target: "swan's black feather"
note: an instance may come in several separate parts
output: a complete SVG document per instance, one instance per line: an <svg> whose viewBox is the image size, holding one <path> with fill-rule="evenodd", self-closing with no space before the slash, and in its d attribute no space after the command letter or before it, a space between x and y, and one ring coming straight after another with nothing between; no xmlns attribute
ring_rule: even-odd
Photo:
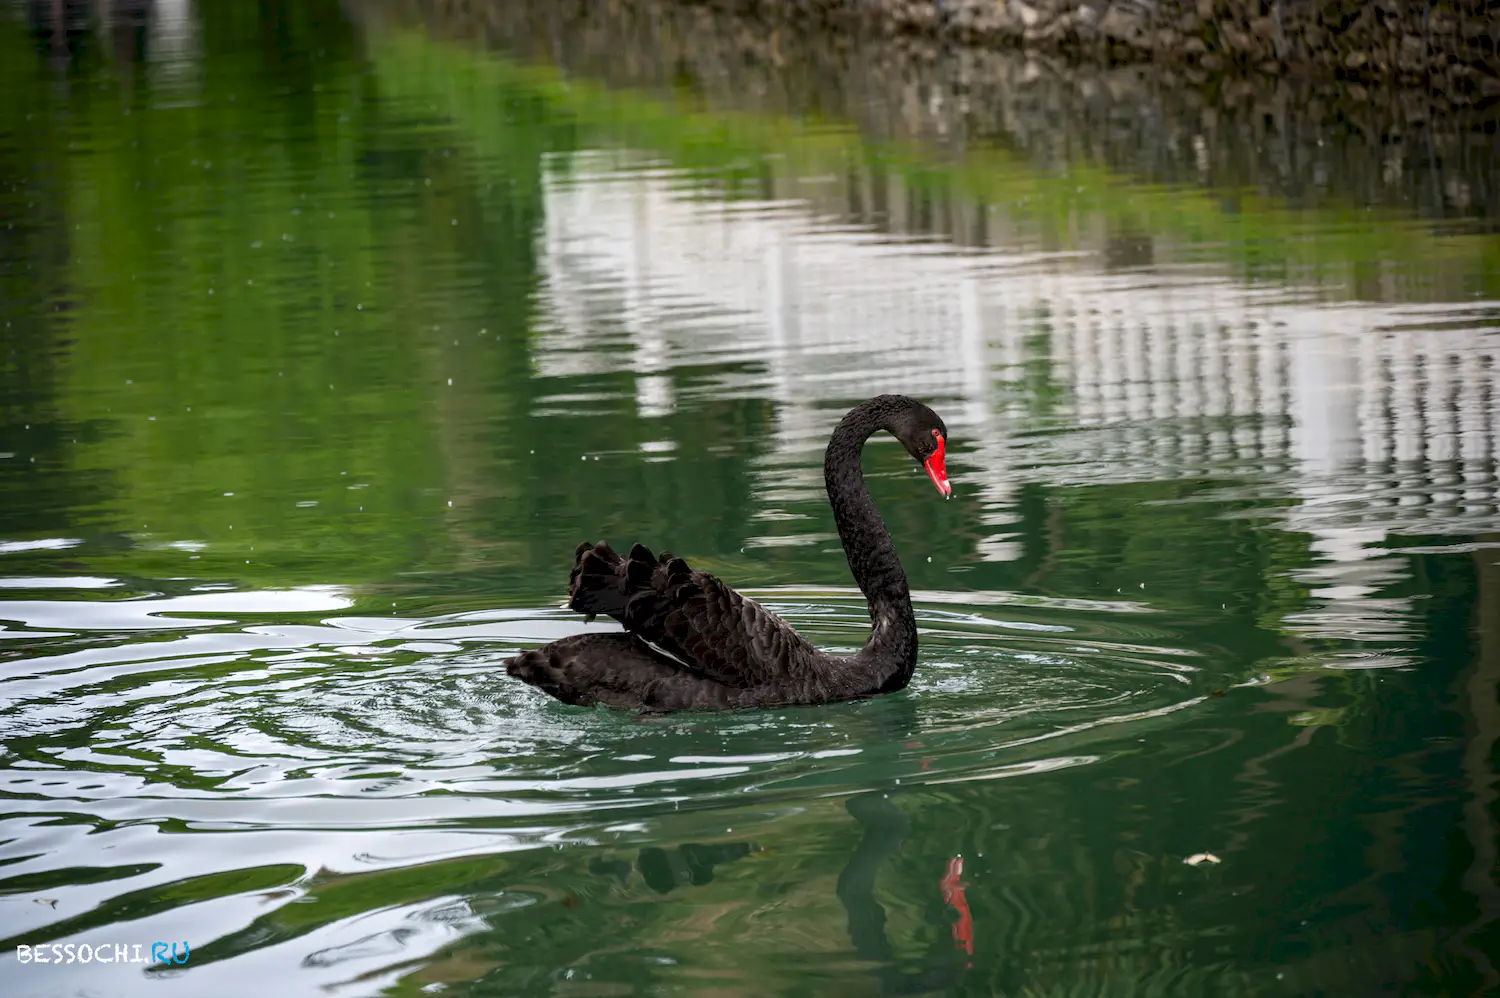
<svg viewBox="0 0 1500 998"><path fill-rule="evenodd" d="M659 655L638 638L625 632L576 634L521 654L507 661L508 673L566 703L587 706L596 704L659 711L694 709L725 709L743 705L737 701L741 692L706 679L685 674L681 666Z"/></svg>
<svg viewBox="0 0 1500 998"><path fill-rule="evenodd" d="M818 652L783 620L707 573L693 571L683 559L665 553L658 557L640 543L633 546L628 558L621 558L603 542L579 553L572 578L569 607L578 612L608 613L627 630L664 650L699 676L733 688L747 689L809 673L818 659Z"/></svg>

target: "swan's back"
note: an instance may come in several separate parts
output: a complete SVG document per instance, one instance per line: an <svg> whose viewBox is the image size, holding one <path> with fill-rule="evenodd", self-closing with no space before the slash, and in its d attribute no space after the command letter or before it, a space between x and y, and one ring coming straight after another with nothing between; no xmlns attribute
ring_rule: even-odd
<svg viewBox="0 0 1500 998"><path fill-rule="evenodd" d="M693 672L729 686L744 688L788 681L813 670L820 654L786 622L709 574L691 569L684 560L665 553L656 558L644 545L634 544L628 557L621 558L603 542L592 547L580 546L570 587L570 606L578 612L609 614L629 631L655 646Z"/></svg>

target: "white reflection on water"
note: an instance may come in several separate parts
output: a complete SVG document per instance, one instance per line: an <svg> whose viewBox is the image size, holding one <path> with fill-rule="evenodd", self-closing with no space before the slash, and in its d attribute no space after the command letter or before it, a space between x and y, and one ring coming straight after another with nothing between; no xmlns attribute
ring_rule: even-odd
<svg viewBox="0 0 1500 998"><path fill-rule="evenodd" d="M0 555L43 550L61 550L77 546L82 543L82 539L72 538L47 538L32 540L0 540Z"/></svg>
<svg viewBox="0 0 1500 998"><path fill-rule="evenodd" d="M639 415L659 415L686 393L772 397L777 403L775 441L755 469L764 531L751 545L819 544L781 504L821 498L818 453L845 404L879 392L903 391L935 402L955 431L955 481L968 501L980 503L989 532L974 542L984 560L1014 560L1015 495L1023 484L1065 485L1191 479L1245 482L1262 499L1293 500L1272 512L1284 529L1309 535L1319 563L1305 575L1317 606L1285 623L1308 636L1361 639L1410 617L1405 601L1376 599L1376 593L1408 575L1404 558L1383 547L1391 533L1469 533L1500 529L1495 461L1500 443L1500 302L1425 305L1319 301L1315 290L1242 285L1193 264L1108 272L1100 236L1076 253L995 247L976 250L899 237L817 216L802 200L727 201L708 195L693 178L620 153L588 152L552 161L545 177L545 306L550 318L536 354L541 375L636 372ZM1039 371L1061 392L1050 413L1040 414L1016 386ZM990 226L992 244L1007 238L1004 220ZM896 174L861 182L901 185ZM717 364L713 378L685 372Z"/></svg>
<svg viewBox="0 0 1500 998"><path fill-rule="evenodd" d="M66 628L74 630L125 630L200 627L233 623L232 619L173 616L181 614L280 614L330 611L350 608L354 602L333 586L311 586L295 589L240 592L201 593L177 597L124 600L61 601L13 600L0 604L0 617L21 622L34 628ZM109 580L84 580L110 584Z"/></svg>

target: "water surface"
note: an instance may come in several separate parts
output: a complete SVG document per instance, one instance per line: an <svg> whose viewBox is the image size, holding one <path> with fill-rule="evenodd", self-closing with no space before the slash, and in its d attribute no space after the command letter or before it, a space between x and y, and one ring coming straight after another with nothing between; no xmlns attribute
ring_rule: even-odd
<svg viewBox="0 0 1500 998"><path fill-rule="evenodd" d="M662 28L651 50L632 26L558 21L550 8L161 3L99 25L85 8L21 5L0 18L0 284L0 965L6 995L143 994L1472 994L1500 986L1494 759L1500 724L1500 257L1491 160L1470 133L1375 147L1289 116L1276 157L1179 115L1170 129L1130 125L1083 88L1060 95L1059 136L957 110L938 85L904 105L888 77L712 62L714 41ZM503 675L505 656L586 626L560 607L572 547L583 538L666 547L749 591L827 648L856 648L868 626L821 491L821 446L846 408L882 390L921 396L948 422L955 500L944 504L897 446L873 442L864 463L915 590L922 662L910 690L875 701L802 709L646 718L563 706ZM188 943L186 964L21 963L17 946Z"/></svg>

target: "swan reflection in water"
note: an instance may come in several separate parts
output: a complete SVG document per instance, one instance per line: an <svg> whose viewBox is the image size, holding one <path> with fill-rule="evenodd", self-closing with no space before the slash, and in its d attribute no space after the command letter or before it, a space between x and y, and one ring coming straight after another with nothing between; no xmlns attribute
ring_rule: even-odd
<svg viewBox="0 0 1500 998"><path fill-rule="evenodd" d="M872 965L871 971L884 995L924 994L954 987L971 967L974 944L973 924L965 893L962 858L954 856L923 901L923 921L948 928L919 958L899 958L886 930L886 910L874 894L881 866L901 849L911 830L911 822L884 792L868 792L849 798L844 806L861 830L861 839L838 876L836 894L846 914L848 935L857 959ZM651 846L639 849L634 864L618 856L599 856L589 860L589 872L615 880L623 888L637 871L648 888L662 896L681 888L701 887L714 881L715 868L763 851L753 842L686 843L670 848Z"/></svg>

